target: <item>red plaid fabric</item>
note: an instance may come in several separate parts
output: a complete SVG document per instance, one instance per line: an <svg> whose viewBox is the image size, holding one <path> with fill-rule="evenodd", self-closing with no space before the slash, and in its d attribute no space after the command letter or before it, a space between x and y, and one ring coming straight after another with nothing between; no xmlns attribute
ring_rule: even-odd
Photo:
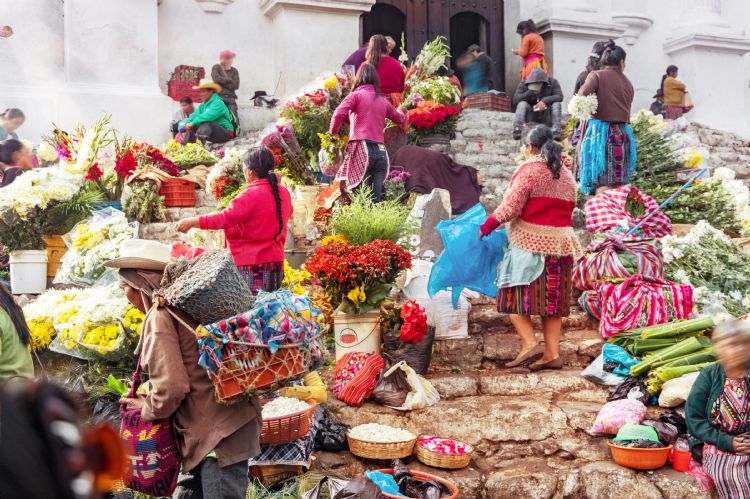
<svg viewBox="0 0 750 499"><path fill-rule="evenodd" d="M369 156L366 141L362 140L350 141L347 146L346 156L335 178L346 180L346 185L347 189L352 190L358 186L363 180L369 164Z"/></svg>
<svg viewBox="0 0 750 499"><path fill-rule="evenodd" d="M659 238L671 234L671 221L661 210L658 203L650 196L629 185L625 185L618 188L605 191L587 202L584 207L587 230L592 233L603 233L624 232L637 225L648 213L657 212L639 229L637 236L647 238ZM631 195L640 198L643 203L645 210L644 215L636 219L626 210L626 202Z"/></svg>

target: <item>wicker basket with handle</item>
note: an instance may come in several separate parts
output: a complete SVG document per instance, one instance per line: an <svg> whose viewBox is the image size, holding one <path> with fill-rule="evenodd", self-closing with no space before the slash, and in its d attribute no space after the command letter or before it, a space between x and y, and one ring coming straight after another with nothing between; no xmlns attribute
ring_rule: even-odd
<svg viewBox="0 0 750 499"><path fill-rule="evenodd" d="M351 434L347 432L347 438L350 448L350 452L355 455L362 458L386 460L399 459L407 457L413 454L416 438L407 441L397 442L372 442L361 440L351 436Z"/></svg>
<svg viewBox="0 0 750 499"><path fill-rule="evenodd" d="M289 443L305 436L310 430L312 417L318 403L315 400L310 399L306 401L309 405L307 409L283 416L273 418L263 419L260 440L260 444L271 444L276 445ZM271 401L271 399L262 402L263 405Z"/></svg>

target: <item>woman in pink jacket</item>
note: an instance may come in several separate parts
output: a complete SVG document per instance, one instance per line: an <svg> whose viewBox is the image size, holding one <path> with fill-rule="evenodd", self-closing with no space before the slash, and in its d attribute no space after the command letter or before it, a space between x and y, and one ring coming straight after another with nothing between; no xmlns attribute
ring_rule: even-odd
<svg viewBox="0 0 750 499"><path fill-rule="evenodd" d="M193 227L205 230L224 230L226 244L232 253L235 264L245 278L254 295L260 289L271 292L279 288L283 279L284 246L287 234L287 224L292 212L291 198L287 189L279 184L274 168L275 164L272 152L264 147L249 150L243 161L243 172L248 185L224 210L207 215L181 220L176 227L179 232L186 232Z"/></svg>
<svg viewBox="0 0 750 499"><path fill-rule="evenodd" d="M380 82L377 71L371 64L364 63L358 71L352 92L343 100L334 113L329 130L332 134L337 134L345 121L350 124L349 142L345 159L337 174L337 179L341 180L342 193L347 189L352 190L356 188L364 181L372 190L373 200L378 203L381 199L383 184L389 170L389 163L384 141L385 119L389 119L397 124L402 124L405 120L405 115L400 109L396 109L380 91Z"/></svg>

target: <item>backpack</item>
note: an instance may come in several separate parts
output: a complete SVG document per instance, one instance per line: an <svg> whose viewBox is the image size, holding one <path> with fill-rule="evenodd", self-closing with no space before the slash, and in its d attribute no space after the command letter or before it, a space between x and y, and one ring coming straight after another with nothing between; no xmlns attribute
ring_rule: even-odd
<svg viewBox="0 0 750 499"><path fill-rule="evenodd" d="M230 118L230 122L232 126L232 130L234 134L234 137L239 137L241 133L241 129L238 117L231 109L227 108L229 112Z"/></svg>

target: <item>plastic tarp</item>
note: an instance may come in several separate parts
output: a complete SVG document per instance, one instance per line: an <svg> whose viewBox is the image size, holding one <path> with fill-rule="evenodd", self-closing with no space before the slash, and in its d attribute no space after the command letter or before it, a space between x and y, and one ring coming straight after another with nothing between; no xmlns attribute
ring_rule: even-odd
<svg viewBox="0 0 750 499"><path fill-rule="evenodd" d="M459 298L464 287L493 298L497 297L496 275L498 266L503 259L505 247L509 241L505 230L495 231L487 237L479 239L480 227L487 217L486 209L479 203L456 219L441 221L435 228L441 235L445 249L432 268L428 285L428 292L431 297L443 290L451 288L454 309L458 307Z"/></svg>

